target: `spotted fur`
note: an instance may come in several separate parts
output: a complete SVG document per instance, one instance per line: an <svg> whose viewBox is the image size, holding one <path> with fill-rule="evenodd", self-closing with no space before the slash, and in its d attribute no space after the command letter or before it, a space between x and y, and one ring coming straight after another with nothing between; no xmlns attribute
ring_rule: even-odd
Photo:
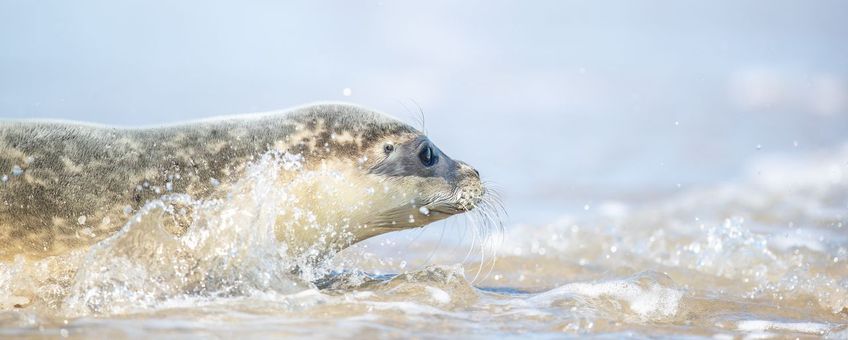
<svg viewBox="0 0 848 340"><path fill-rule="evenodd" d="M378 113L357 106L342 104L322 104L304 107L286 112L216 119L180 125L145 129L108 127L62 122L0 122L0 259L8 259L16 255L45 256L93 243L112 234L146 202L169 192L189 194L196 198L212 198L221 191L215 188L238 179L248 161L271 149L303 155L308 167L314 160L329 157L359 159L364 150L388 135L421 134L407 125Z"/></svg>

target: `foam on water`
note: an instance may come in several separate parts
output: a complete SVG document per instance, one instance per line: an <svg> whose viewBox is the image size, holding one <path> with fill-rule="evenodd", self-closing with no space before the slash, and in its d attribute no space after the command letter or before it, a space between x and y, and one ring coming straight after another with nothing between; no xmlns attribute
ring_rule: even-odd
<svg viewBox="0 0 848 340"><path fill-rule="evenodd" d="M537 295L531 298L530 301L545 304L554 304L559 300L564 298L577 299L592 299L591 305L599 306L605 302L615 306L616 312L628 312L636 315L643 321L657 321L666 320L675 316L678 311L678 306L684 294L682 290L676 287L669 277L655 272L644 272L625 279L608 280L599 282L580 282L567 284Z"/></svg>
<svg viewBox="0 0 848 340"><path fill-rule="evenodd" d="M788 331L800 333L805 333L822 335L834 328L826 324L811 322L786 322L762 320L746 320L738 322L737 330L751 332L762 332L774 330L779 331Z"/></svg>

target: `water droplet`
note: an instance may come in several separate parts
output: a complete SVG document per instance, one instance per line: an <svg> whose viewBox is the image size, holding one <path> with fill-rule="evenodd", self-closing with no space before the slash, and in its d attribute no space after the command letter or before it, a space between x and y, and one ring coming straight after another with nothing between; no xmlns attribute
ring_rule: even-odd
<svg viewBox="0 0 848 340"><path fill-rule="evenodd" d="M343 95L347 97L351 96L352 95L352 91L351 88L344 88L342 92Z"/></svg>
<svg viewBox="0 0 848 340"><path fill-rule="evenodd" d="M590 206L589 204L585 204L583 208L587 211L590 210Z"/></svg>
<svg viewBox="0 0 848 340"><path fill-rule="evenodd" d="M93 232L91 228L90 228L87 227L80 230L80 234L81 234L88 237L94 237L96 236Z"/></svg>
<svg viewBox="0 0 848 340"><path fill-rule="evenodd" d="M419 208L419 212L424 215L427 216L429 216L430 212L428 208L423 206Z"/></svg>
<svg viewBox="0 0 848 340"><path fill-rule="evenodd" d="M87 219L85 215L81 215L83 216L79 216L77 220L78 224L83 225L85 224L86 220Z"/></svg>
<svg viewBox="0 0 848 340"><path fill-rule="evenodd" d="M760 150L764 147L760 144L757 144L755 148L757 149L755 150Z"/></svg>
<svg viewBox="0 0 848 340"><path fill-rule="evenodd" d="M22 168L20 166L16 165L14 165L11 171L13 176L20 176L23 172Z"/></svg>

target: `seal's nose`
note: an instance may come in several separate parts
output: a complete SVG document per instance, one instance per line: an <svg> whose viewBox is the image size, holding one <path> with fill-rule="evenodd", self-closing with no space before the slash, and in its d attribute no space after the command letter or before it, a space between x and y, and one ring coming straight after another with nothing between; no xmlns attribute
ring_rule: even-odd
<svg viewBox="0 0 848 340"><path fill-rule="evenodd" d="M472 167L466 163L461 161L456 161L459 165L460 171L470 175L472 175L479 179L480 177L479 171Z"/></svg>

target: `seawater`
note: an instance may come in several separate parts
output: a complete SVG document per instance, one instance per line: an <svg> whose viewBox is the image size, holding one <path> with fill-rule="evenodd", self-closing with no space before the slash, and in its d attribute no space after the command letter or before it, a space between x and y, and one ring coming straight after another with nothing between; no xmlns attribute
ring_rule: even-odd
<svg viewBox="0 0 848 340"><path fill-rule="evenodd" d="M21 259L0 265L0 336L7 337L323 337L492 337L515 336L557 337L570 336L687 336L715 338L848 337L848 146L799 156L754 159L741 177L724 183L661 195L647 192L644 199L594 202L541 223L518 223L507 219L504 233L480 230L473 220L460 217L415 230L374 238L338 253L333 260L313 266L288 257L273 233L275 211L292 198L272 185L276 169L296 170L296 159L267 156L253 164L247 178L224 200L203 202L183 195L167 195L146 205L120 232L87 249L37 261ZM190 207L200 220L179 237L167 232L169 219L183 212L178 207Z"/></svg>

